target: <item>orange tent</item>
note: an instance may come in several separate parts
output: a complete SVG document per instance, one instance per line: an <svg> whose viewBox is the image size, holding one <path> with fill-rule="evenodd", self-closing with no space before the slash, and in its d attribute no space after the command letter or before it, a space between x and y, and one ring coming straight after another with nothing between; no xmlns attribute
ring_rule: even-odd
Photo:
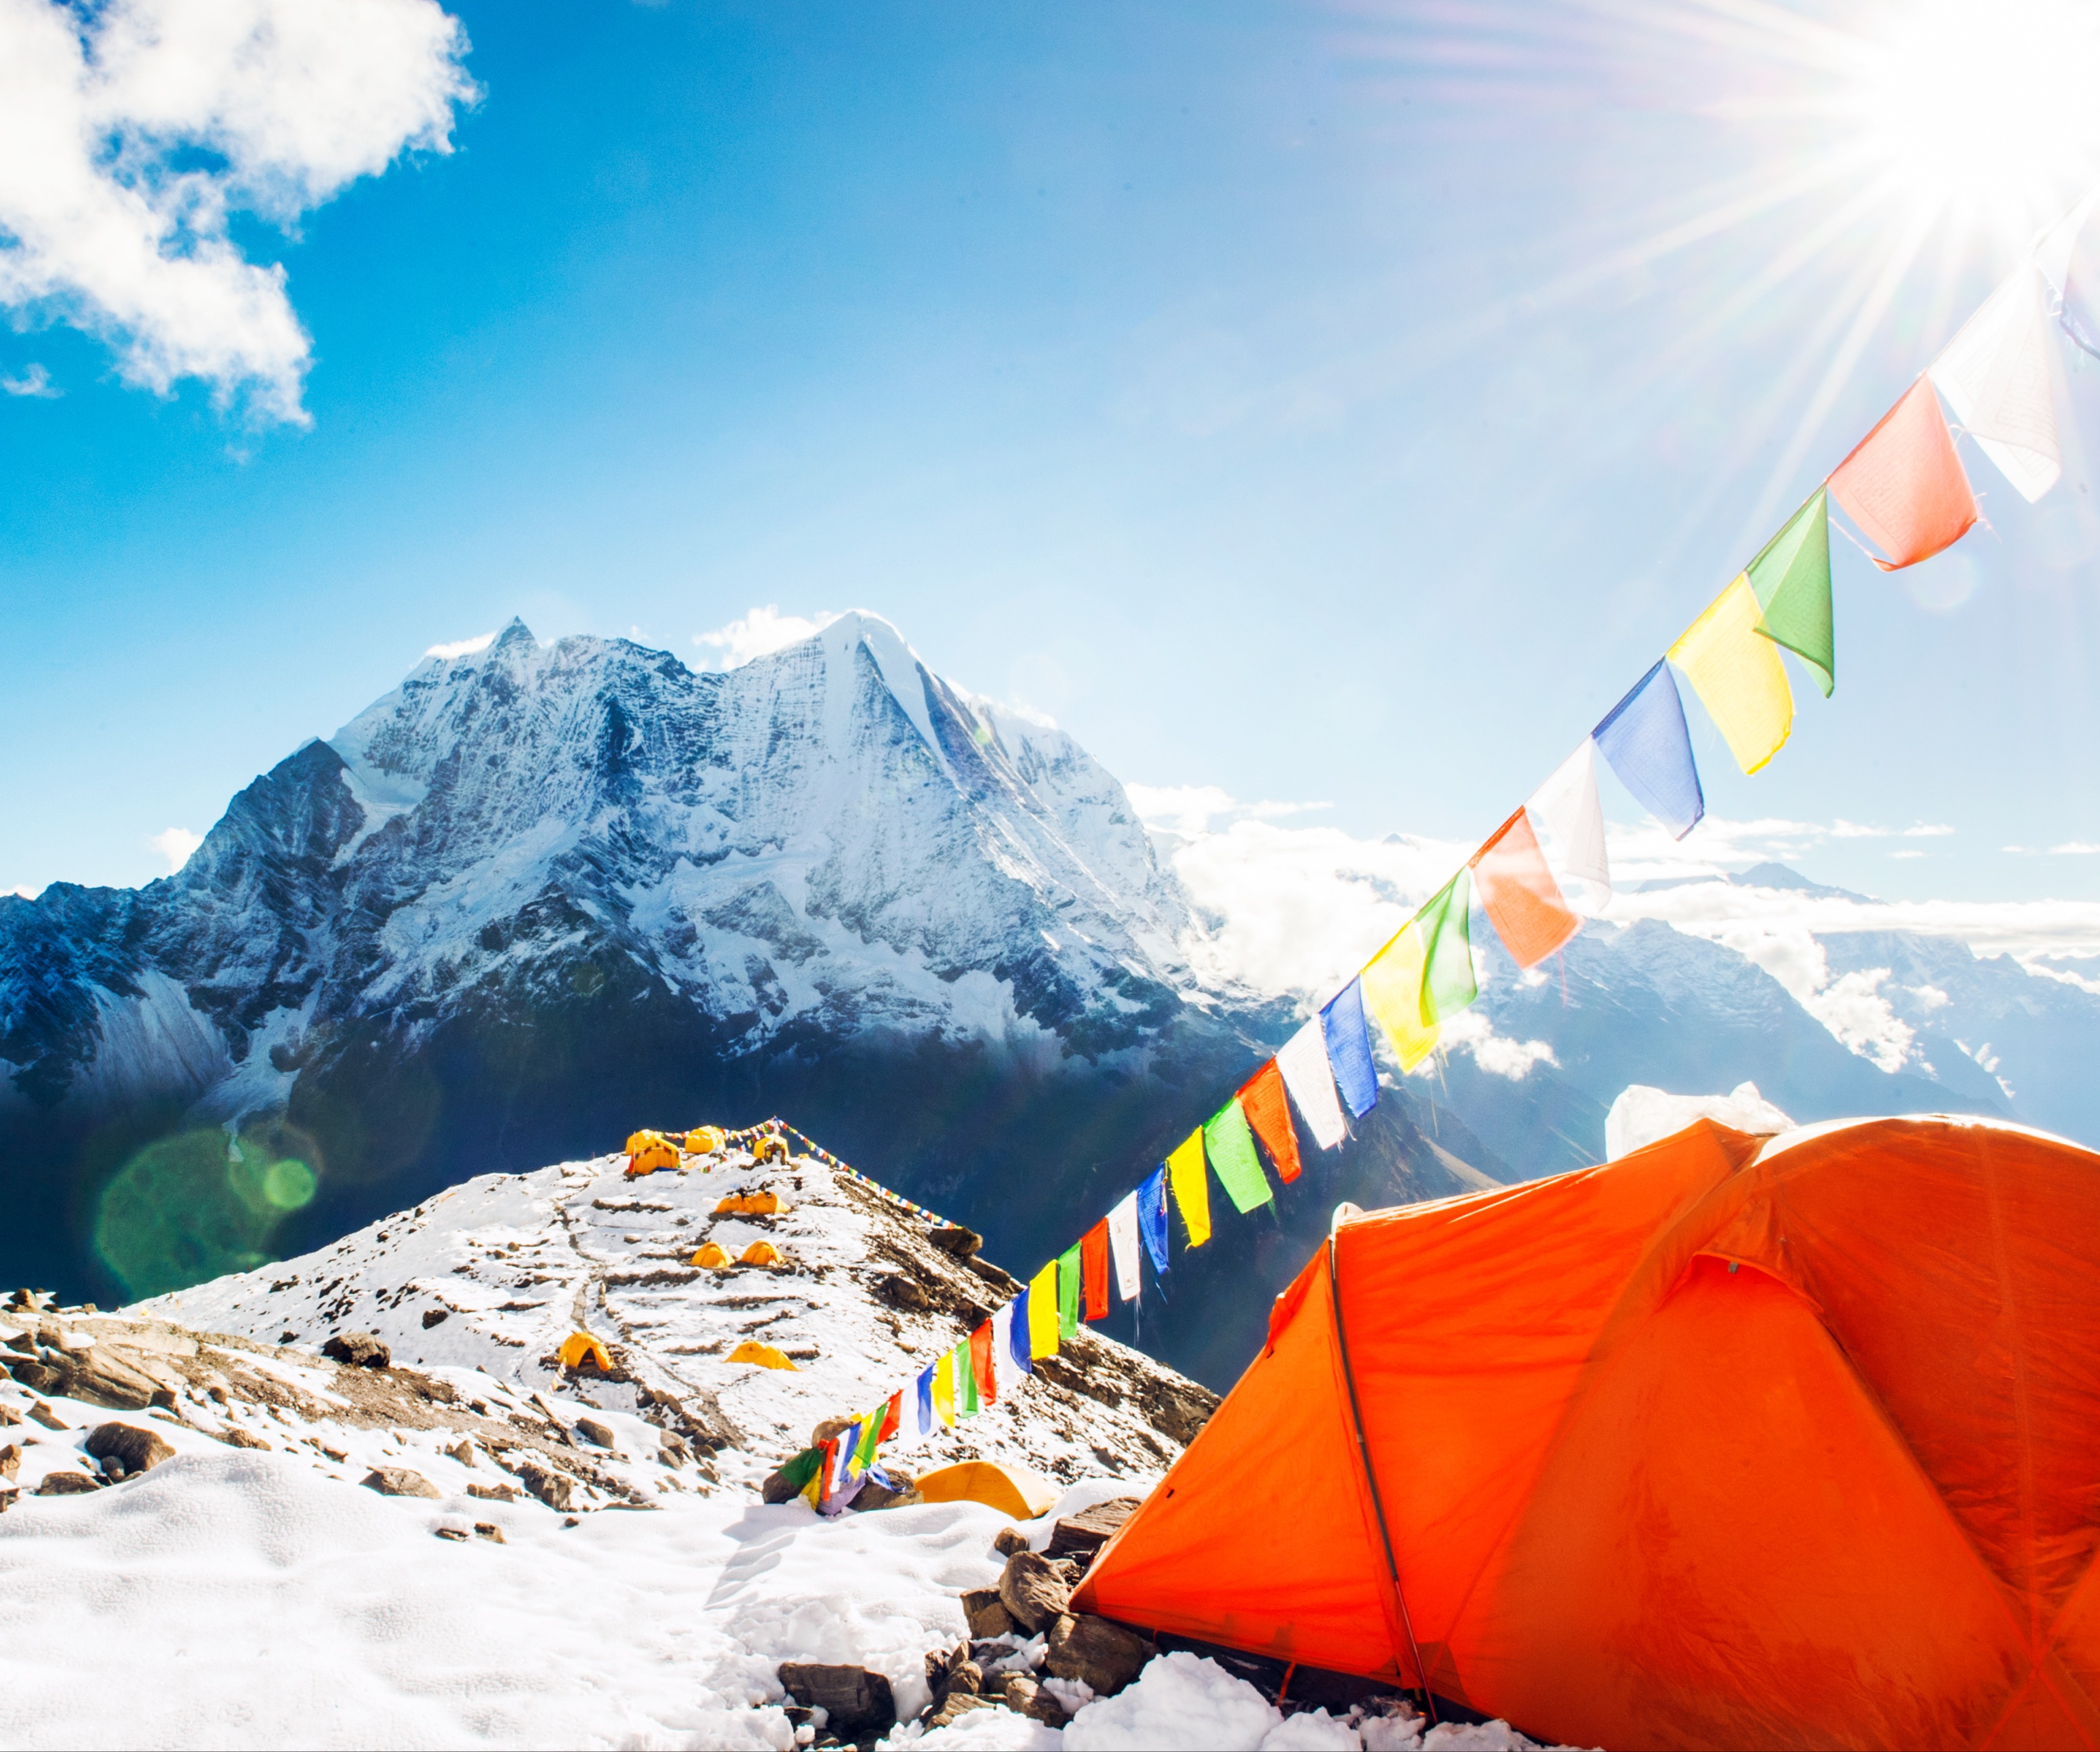
<svg viewBox="0 0 2100 1752"><path fill-rule="evenodd" d="M1105 1547L1074 1596L1074 1609L1264 1654L1418 1686L1551 1739L1613 1747L2100 1747L2100 1156L2011 1127L1935 1118L1851 1122L1758 1139L1705 1122L1609 1165L1458 1200L1339 1218L1330 1239L1274 1307L1268 1346L1147 1503Z"/></svg>

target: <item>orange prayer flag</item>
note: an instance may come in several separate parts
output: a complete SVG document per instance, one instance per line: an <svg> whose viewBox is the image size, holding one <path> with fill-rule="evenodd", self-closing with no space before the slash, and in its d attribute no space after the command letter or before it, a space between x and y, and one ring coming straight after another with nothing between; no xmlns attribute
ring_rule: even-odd
<svg viewBox="0 0 2100 1752"><path fill-rule="evenodd" d="M1286 1183L1295 1180L1302 1170L1283 1078L1275 1059L1271 1059L1238 1092L1241 1104L1253 1130L1268 1151L1281 1179Z"/></svg>
<svg viewBox="0 0 2100 1752"><path fill-rule="evenodd" d="M1917 563L1951 545L1979 520L1976 504L1929 377L1922 375L1829 479L1829 488L1865 533L1893 557L1873 562L1883 571L1892 571Z"/></svg>
<svg viewBox="0 0 2100 1752"><path fill-rule="evenodd" d="M1102 1218L1083 1238L1080 1244L1084 1317L1089 1322L1105 1318L1109 1312L1109 1230L1106 1218Z"/></svg>
<svg viewBox="0 0 2100 1752"><path fill-rule="evenodd" d="M990 1406L996 1401L993 1328L988 1319L972 1333L968 1343L973 1370L976 1382L977 1397L981 1406Z"/></svg>
<svg viewBox="0 0 2100 1752"><path fill-rule="evenodd" d="M901 1391L892 1395L887 1403L878 1438L878 1442L886 1442L896 1436L901 1428L902 1394Z"/></svg>
<svg viewBox="0 0 2100 1752"><path fill-rule="evenodd" d="M1507 949L1520 967L1529 968L1560 948L1578 932L1582 920L1567 903L1548 867L1526 810L1520 807L1471 859L1476 893Z"/></svg>

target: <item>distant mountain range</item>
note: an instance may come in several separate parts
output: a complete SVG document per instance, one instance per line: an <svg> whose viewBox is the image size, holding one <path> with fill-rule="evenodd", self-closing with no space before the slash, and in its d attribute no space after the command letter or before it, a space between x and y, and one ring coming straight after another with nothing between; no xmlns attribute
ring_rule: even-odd
<svg viewBox="0 0 2100 1752"><path fill-rule="evenodd" d="M108 1300L173 1287L316 1244L470 1175L602 1153L640 1124L741 1123L777 1112L881 1180L986 1232L999 1256L1021 1263L1063 1247L1295 1026L1288 1000L1193 970L1189 949L1204 929L1116 780L1071 739L930 673L885 621L856 613L787 650L717 674L626 642L574 637L544 647L517 621L474 655L429 660L331 739L307 744L241 792L179 873L136 890L51 887L0 903L0 1278ZM1224 1225L1216 1247L1176 1262L1175 1299L1145 1344L1201 1378L1229 1379L1258 1333L1267 1297L1304 1257L1338 1198L1384 1203L1547 1172L1600 1154L1604 1108L1627 1082L1705 1093L1749 1078L1797 1119L1923 1107L2012 1113L2083 1136L2100 1134L2070 1043L2100 1040L2100 998L1935 938L1832 938L1832 968L1890 968L1921 1052L1892 1075L1849 1050L1761 968L1726 948L1651 921L1587 931L1545 979L1490 962L1483 1009L1498 1036L1548 1045L1515 1077L1465 1049L1388 1094L1353 1145L1313 1164L1276 1214Z"/></svg>

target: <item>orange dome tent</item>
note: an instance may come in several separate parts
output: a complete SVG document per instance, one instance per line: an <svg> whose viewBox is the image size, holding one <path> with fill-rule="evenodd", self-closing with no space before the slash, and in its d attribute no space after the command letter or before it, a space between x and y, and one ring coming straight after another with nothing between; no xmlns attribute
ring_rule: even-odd
<svg viewBox="0 0 2100 1752"><path fill-rule="evenodd" d="M2100 1747L2100 1156L2018 1128L1935 1118L1810 1127L1765 1141L1704 1122L1608 1166L1439 1203L1349 1216L1275 1305L1268 1346L1147 1503L1105 1547L1074 1597L1074 1609L1287 1660L1417 1685L1551 1739L1614 1747Z"/></svg>

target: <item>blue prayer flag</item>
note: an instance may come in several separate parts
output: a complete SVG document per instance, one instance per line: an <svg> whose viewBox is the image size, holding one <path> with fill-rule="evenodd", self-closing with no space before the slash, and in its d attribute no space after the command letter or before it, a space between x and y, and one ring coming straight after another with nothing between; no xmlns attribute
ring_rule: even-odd
<svg viewBox="0 0 2100 1752"><path fill-rule="evenodd" d="M1651 814L1681 839L1699 823L1704 814L1703 794L1678 687L1665 660L1659 661L1596 727L1592 737L1618 779Z"/></svg>
<svg viewBox="0 0 2100 1752"><path fill-rule="evenodd" d="M1365 1017L1360 981L1355 979L1321 1011L1322 1032L1335 1082L1352 1115L1360 1118L1376 1105L1378 1098L1377 1078Z"/></svg>
<svg viewBox="0 0 2100 1752"><path fill-rule="evenodd" d="M1012 1315L1008 1328L1008 1348L1012 1361L1024 1373L1033 1374L1033 1362L1030 1352L1029 1317L1030 1291L1025 1286L1012 1304Z"/></svg>
<svg viewBox="0 0 2100 1752"><path fill-rule="evenodd" d="M935 1421L932 1397L933 1384L936 1365L929 1365L919 1375L916 1384L916 1400L918 1413L917 1433L929 1432L934 1428Z"/></svg>
<svg viewBox="0 0 2100 1752"><path fill-rule="evenodd" d="M1167 1197L1167 1169L1162 1163L1140 1185L1136 1197L1140 1233L1157 1274L1165 1274L1169 1263Z"/></svg>

